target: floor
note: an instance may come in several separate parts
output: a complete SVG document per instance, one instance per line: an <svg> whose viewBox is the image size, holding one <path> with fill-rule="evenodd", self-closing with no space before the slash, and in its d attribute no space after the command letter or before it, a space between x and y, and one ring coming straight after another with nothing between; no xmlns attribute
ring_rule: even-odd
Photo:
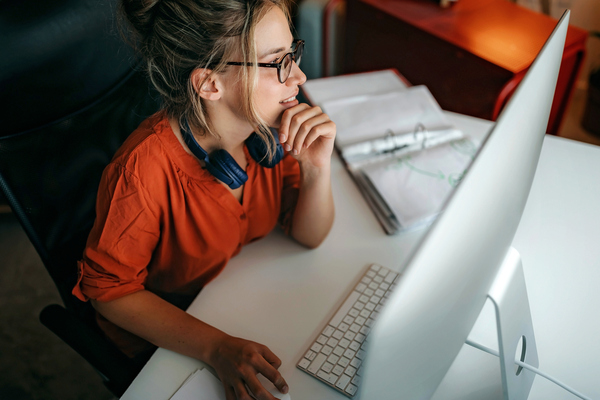
<svg viewBox="0 0 600 400"><path fill-rule="evenodd" d="M104 386L95 371L72 350L38 322L38 314L45 305L55 302L60 303L60 299L52 282L26 236L13 216L7 211L6 206L0 206L0 400L109 400L114 398ZM600 136L595 136L587 132L580 126L586 94L584 90L576 90L573 97L559 136L566 137L600 146Z"/></svg>

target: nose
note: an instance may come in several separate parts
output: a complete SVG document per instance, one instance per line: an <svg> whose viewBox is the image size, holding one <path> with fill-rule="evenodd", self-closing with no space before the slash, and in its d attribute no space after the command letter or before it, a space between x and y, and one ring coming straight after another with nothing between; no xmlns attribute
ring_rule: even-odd
<svg viewBox="0 0 600 400"><path fill-rule="evenodd" d="M293 61L292 66L292 70L290 71L290 75L285 83L289 83L295 85L302 85L307 80L306 76L299 67L296 63L297 62Z"/></svg>

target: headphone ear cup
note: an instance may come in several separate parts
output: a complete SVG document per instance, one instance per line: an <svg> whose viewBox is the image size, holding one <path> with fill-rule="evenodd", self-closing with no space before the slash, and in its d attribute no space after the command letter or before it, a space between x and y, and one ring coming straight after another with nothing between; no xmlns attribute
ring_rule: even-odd
<svg viewBox="0 0 600 400"><path fill-rule="evenodd" d="M252 133L246 141L246 144L248 151L252 158L262 166L268 168L272 168L278 164L282 159L284 154L284 150L279 141L279 135L277 130L273 128L270 129L276 144L275 153L273 158L270 162L267 157L268 151L267 146L261 138L256 133Z"/></svg>
<svg viewBox="0 0 600 400"><path fill-rule="evenodd" d="M224 182L226 182L231 189L237 189L247 181L248 177L245 171L241 169L237 163L229 153L223 149L219 149L210 155L210 162L206 163L206 167L209 172L218 179Z"/></svg>

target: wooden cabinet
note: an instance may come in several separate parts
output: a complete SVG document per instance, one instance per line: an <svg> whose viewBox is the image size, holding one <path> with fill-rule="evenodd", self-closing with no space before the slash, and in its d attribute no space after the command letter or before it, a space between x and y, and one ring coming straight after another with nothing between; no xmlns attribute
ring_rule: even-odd
<svg viewBox="0 0 600 400"><path fill-rule="evenodd" d="M449 8L442 8L431 0L348 0L345 48L344 72L349 73L394 67L414 85L426 84L444 109L487 119L495 120L553 29L557 21L545 15L534 12L504 0L460 0ZM548 133L557 133L585 54L586 31L570 25L548 128Z"/></svg>

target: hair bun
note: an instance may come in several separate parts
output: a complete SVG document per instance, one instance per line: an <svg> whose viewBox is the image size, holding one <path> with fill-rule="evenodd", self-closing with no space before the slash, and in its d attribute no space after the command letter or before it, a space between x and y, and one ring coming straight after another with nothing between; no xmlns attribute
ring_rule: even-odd
<svg viewBox="0 0 600 400"><path fill-rule="evenodd" d="M122 9L123 13L134 29L143 37L152 31L153 27L156 5L162 0L122 0Z"/></svg>

